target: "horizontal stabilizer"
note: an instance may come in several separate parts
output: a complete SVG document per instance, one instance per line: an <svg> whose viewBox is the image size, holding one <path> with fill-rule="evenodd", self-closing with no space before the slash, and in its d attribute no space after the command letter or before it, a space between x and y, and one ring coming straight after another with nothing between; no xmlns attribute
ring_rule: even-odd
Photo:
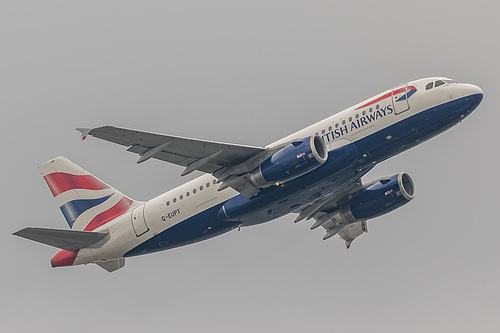
<svg viewBox="0 0 500 333"><path fill-rule="evenodd" d="M75 251L92 245L98 242L108 235L108 232L94 232L70 230L52 229L43 228L27 227L12 234L18 236L28 239L69 251Z"/></svg>

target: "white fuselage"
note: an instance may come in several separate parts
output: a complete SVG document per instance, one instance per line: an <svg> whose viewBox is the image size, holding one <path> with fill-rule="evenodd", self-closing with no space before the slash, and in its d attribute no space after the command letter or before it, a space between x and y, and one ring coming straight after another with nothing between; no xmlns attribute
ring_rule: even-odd
<svg viewBox="0 0 500 333"><path fill-rule="evenodd" d="M271 148L317 134L323 138L330 152L345 145L358 142L359 168L369 168L369 164L373 165L412 146L404 144L401 146L392 135L382 131L409 119L422 112L432 112L433 108L477 94L483 94L478 87L466 84L452 83L426 90L426 84L442 78L428 78L411 82L386 91L292 134L267 146ZM114 220L99 227L96 231L109 231L110 235L109 240L100 247L81 249L74 265L120 258L147 241L158 238L155 249L135 252L130 255L152 252L185 244L187 239L181 237L179 244L173 244L167 236L162 245L162 235L168 230L172 230L181 223L188 223L195 217L221 205L240 194L231 188L218 191L219 185L213 176L206 174L144 203ZM245 220L241 219L229 224L227 230L220 229L213 235L210 223L202 230L193 231L192 242L208 238L234 228L241 224L245 225ZM362 139L376 140L377 147L373 154L360 150ZM280 215L300 210L309 201L305 201L291 209L280 211ZM429 134L423 136L421 142L447 129L436 129L436 133L430 132L431 127L427 126ZM407 131L416 131L415 145L419 142L419 130L410 125ZM396 101L404 94L408 96L402 100ZM384 133L382 138L376 137L377 133ZM297 197L290 194L291 201Z"/></svg>

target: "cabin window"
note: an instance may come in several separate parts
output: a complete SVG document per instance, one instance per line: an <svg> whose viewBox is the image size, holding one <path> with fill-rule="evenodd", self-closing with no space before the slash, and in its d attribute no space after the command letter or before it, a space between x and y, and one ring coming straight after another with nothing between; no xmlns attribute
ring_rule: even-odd
<svg viewBox="0 0 500 333"><path fill-rule="evenodd" d="M435 82L435 87L438 87L445 84L445 82L441 80L439 80Z"/></svg>
<svg viewBox="0 0 500 333"><path fill-rule="evenodd" d="M203 190L203 186L200 186L199 190L200 189L201 192Z"/></svg>
<svg viewBox="0 0 500 333"><path fill-rule="evenodd" d="M179 199L182 200L183 200L183 195L180 195Z"/></svg>
<svg viewBox="0 0 500 333"><path fill-rule="evenodd" d="M336 123L335 126L335 128L338 128L339 127L339 123Z"/></svg>
<svg viewBox="0 0 500 333"><path fill-rule="evenodd" d="M363 116L366 115L366 111L362 111L362 114Z"/></svg>
<svg viewBox="0 0 500 333"><path fill-rule="evenodd" d="M349 122L353 121L352 120L352 117L349 117Z"/></svg>
<svg viewBox="0 0 500 333"><path fill-rule="evenodd" d="M214 179L213 182L214 185L218 182Z"/></svg>
<svg viewBox="0 0 500 333"><path fill-rule="evenodd" d="M170 201L167 201L166 204L166 206L169 206L170 205Z"/></svg>
<svg viewBox="0 0 500 333"><path fill-rule="evenodd" d="M331 131L332 131L332 126L329 126L328 130Z"/></svg>
<svg viewBox="0 0 500 333"><path fill-rule="evenodd" d="M206 183L206 186L207 188L210 187L210 183Z"/></svg>
<svg viewBox="0 0 500 333"><path fill-rule="evenodd" d="M322 134L326 134L324 133L326 132L324 128L322 131Z"/></svg>
<svg viewBox="0 0 500 333"><path fill-rule="evenodd" d="M172 202L173 200L173 203L176 203L177 199L175 198L173 198Z"/></svg>
<svg viewBox="0 0 500 333"><path fill-rule="evenodd" d="M342 122L342 125L345 125L346 121L344 119Z"/></svg>
<svg viewBox="0 0 500 333"><path fill-rule="evenodd" d="M377 104L376 107L377 111L380 107L379 104Z"/></svg>
<svg viewBox="0 0 500 333"><path fill-rule="evenodd" d="M429 90L433 88L433 82L431 82L426 85L426 90Z"/></svg>
<svg viewBox="0 0 500 333"><path fill-rule="evenodd" d="M189 197L190 196L190 192L186 192L186 197Z"/></svg>
<svg viewBox="0 0 500 333"><path fill-rule="evenodd" d="M373 112L373 108L371 108L370 107L369 112Z"/></svg>
<svg viewBox="0 0 500 333"><path fill-rule="evenodd" d="M197 190L195 189L192 190L193 194L196 194Z"/></svg>
<svg viewBox="0 0 500 333"><path fill-rule="evenodd" d="M359 118L359 114L356 114L355 117L357 120Z"/></svg>

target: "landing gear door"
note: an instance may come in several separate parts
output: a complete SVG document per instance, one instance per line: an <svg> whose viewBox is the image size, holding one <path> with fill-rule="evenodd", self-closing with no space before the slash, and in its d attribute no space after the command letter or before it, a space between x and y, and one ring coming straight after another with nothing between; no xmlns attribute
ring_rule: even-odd
<svg viewBox="0 0 500 333"><path fill-rule="evenodd" d="M132 212L131 218L132 226L134 230L137 237L138 237L149 231L149 229L147 225L145 220L144 215L145 204L134 209Z"/></svg>
<svg viewBox="0 0 500 333"><path fill-rule="evenodd" d="M396 88L392 90L392 100L394 108L396 114L399 114L404 112L410 109L410 106L408 100L409 95L408 94L408 87L409 86L405 85Z"/></svg>

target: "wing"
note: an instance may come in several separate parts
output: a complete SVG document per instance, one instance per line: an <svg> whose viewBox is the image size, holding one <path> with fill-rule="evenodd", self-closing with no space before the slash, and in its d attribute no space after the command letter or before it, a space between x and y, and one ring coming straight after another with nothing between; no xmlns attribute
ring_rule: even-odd
<svg viewBox="0 0 500 333"><path fill-rule="evenodd" d="M222 182L227 181L220 188L231 187L248 197L255 195L259 190L254 187L244 175L252 170L273 153L271 150L261 147L225 143L168 135L110 126L105 126L92 129L77 128L82 134L82 140L88 135L128 147L127 151L138 153L140 157L137 163L141 163L151 158L158 159L185 167L181 175L186 175L196 170L212 174Z"/></svg>
<svg viewBox="0 0 500 333"><path fill-rule="evenodd" d="M141 157L138 161L139 164L150 158L154 158L182 166L187 167L195 162L203 160L204 164L198 163L198 167L190 169L202 171L208 173L213 173L223 168L237 165L247 160L257 154L265 151L265 148L217 142L174 136L110 126L105 126L97 128L91 129L84 133L86 129L79 129L82 133L90 135L94 137L128 147L128 151L139 154ZM183 172L184 175L190 172Z"/></svg>
<svg viewBox="0 0 500 333"><path fill-rule="evenodd" d="M364 232L367 232L367 225L366 221L349 222L345 221L341 211L343 206L353 197L357 196L363 188L360 177L355 182L348 185L343 189L328 196L320 199L312 203L298 211L299 214L295 221L308 220L312 218L315 222L311 225L311 231L321 226L325 229L326 233L322 240L325 240L337 234L346 242L346 247L349 248L353 240Z"/></svg>

